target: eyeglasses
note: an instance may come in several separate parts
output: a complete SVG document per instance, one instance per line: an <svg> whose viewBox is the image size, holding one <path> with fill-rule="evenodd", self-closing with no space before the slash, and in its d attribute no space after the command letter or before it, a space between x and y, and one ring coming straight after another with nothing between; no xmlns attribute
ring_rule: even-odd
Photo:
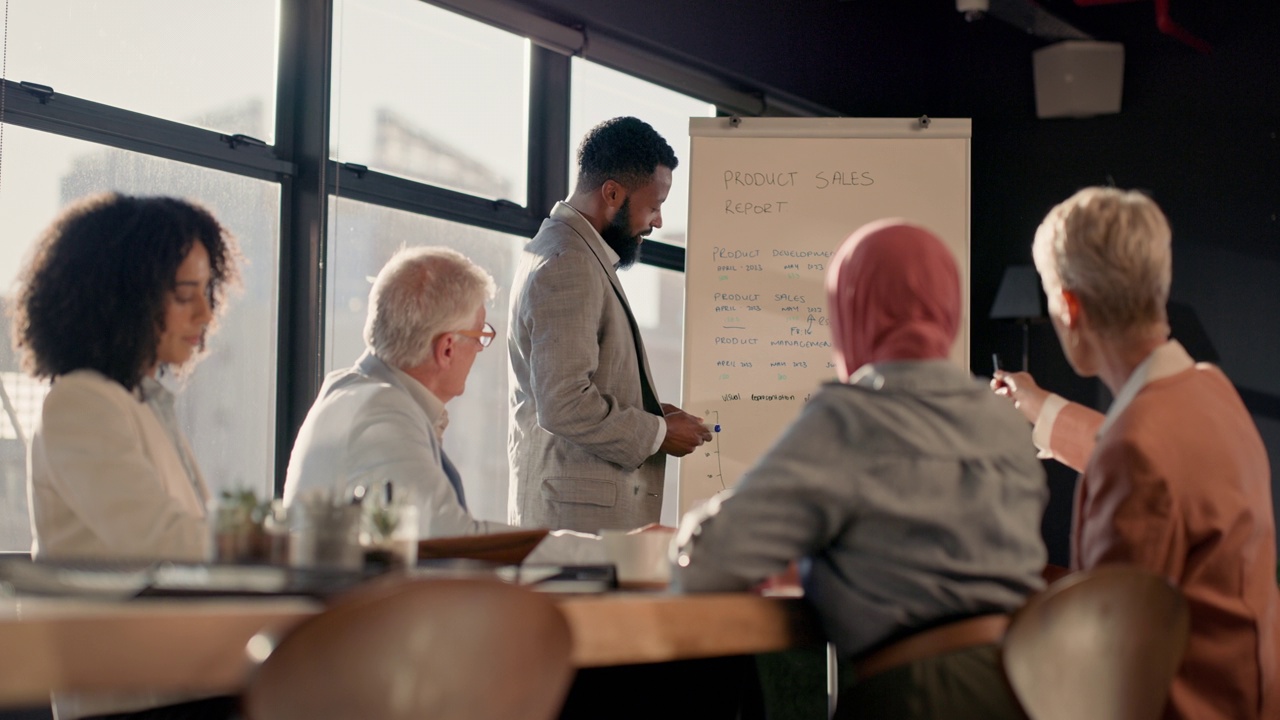
<svg viewBox="0 0 1280 720"><path fill-rule="evenodd" d="M454 331L454 333L460 335L476 339L480 344L482 348L487 348L496 336L496 331L489 322L484 322L484 329L480 331L464 330Z"/></svg>

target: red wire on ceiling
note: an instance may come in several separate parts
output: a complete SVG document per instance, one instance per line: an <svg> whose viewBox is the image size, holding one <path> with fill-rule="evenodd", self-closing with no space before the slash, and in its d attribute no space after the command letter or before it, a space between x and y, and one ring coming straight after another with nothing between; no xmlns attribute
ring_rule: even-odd
<svg viewBox="0 0 1280 720"><path fill-rule="evenodd" d="M1210 44L1196 36L1172 19L1169 6L1171 0L1154 0L1157 27L1161 32L1182 42L1203 54L1211 54ZM1143 0L1074 0L1077 6L1091 6L1134 2Z"/></svg>

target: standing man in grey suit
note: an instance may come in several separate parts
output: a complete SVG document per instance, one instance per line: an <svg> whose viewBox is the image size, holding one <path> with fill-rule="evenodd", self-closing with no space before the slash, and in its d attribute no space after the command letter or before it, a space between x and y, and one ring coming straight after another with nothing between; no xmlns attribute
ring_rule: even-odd
<svg viewBox="0 0 1280 720"><path fill-rule="evenodd" d="M511 388L508 451L511 470L509 521L516 525L559 527L588 532L656 523L660 517L666 455L683 456L712 437L698 418L657 399L640 332L615 271L634 264L644 237L662 225L661 207L670 190L677 159L671 147L649 124L628 116L602 122L588 133L578 150L578 184L567 201L557 203L523 253L512 288L508 344Z"/></svg>

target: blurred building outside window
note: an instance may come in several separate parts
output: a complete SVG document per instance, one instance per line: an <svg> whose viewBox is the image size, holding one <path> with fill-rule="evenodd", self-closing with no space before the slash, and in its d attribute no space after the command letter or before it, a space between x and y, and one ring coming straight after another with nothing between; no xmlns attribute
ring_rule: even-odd
<svg viewBox="0 0 1280 720"><path fill-rule="evenodd" d="M104 191L185 196L205 204L239 238L247 259L243 292L233 298L210 350L179 398L179 415L212 490L250 488L261 494L271 493L276 454L275 427L280 185L6 124L0 198L0 303L11 304L15 278L39 233L64 205L83 195ZM530 41L417 0L335 0L331 143L332 159L488 199L527 203ZM49 85L57 92L201 128L274 142L280 2L232 0L206 7L158 0L122 0L110 3L69 0L22 1L10 8L7 78ZM452 403L445 447L467 481L468 499L478 518L506 519L507 380L505 338L509 283L526 238L343 198L340 176L329 209L324 361L327 369L349 366L363 349L362 330L370 280L399 246L437 244L461 250L495 276L500 293L487 310L500 338L478 358L465 394ZM715 115L714 106L576 57L572 62L571 144L600 120L627 113L649 121L672 144L681 160L656 241L683 246L687 225L688 117ZM0 318L0 388L0 551L29 549L23 442L35 425L47 384L23 375L11 345L7 314ZM678 402L683 320L683 274L640 264L621 275L645 340L661 398ZM670 464L664 522L674 523L674 462Z"/></svg>
<svg viewBox="0 0 1280 720"><path fill-rule="evenodd" d="M416 0L336 0L334 10L334 45L330 155L339 162L360 164L375 170L490 199L505 199L522 206L527 202L529 40Z"/></svg>

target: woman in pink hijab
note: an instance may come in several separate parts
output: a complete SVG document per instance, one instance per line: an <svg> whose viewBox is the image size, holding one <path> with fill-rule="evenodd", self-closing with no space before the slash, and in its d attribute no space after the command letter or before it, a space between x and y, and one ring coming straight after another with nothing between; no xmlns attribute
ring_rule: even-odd
<svg viewBox="0 0 1280 720"><path fill-rule="evenodd" d="M735 487L687 515L681 526L674 575L678 588L690 593L749 589L799 559L806 598L814 605L842 657L854 662L854 682L841 690L837 718L1021 718L999 668L997 643L1011 611L1041 586L1045 552L1038 528L1048 494L1024 419L948 358L962 317L960 281L954 258L930 231L899 219L869 223L849 237L832 259L827 281L832 337L840 380L824 384L778 441Z"/></svg>

